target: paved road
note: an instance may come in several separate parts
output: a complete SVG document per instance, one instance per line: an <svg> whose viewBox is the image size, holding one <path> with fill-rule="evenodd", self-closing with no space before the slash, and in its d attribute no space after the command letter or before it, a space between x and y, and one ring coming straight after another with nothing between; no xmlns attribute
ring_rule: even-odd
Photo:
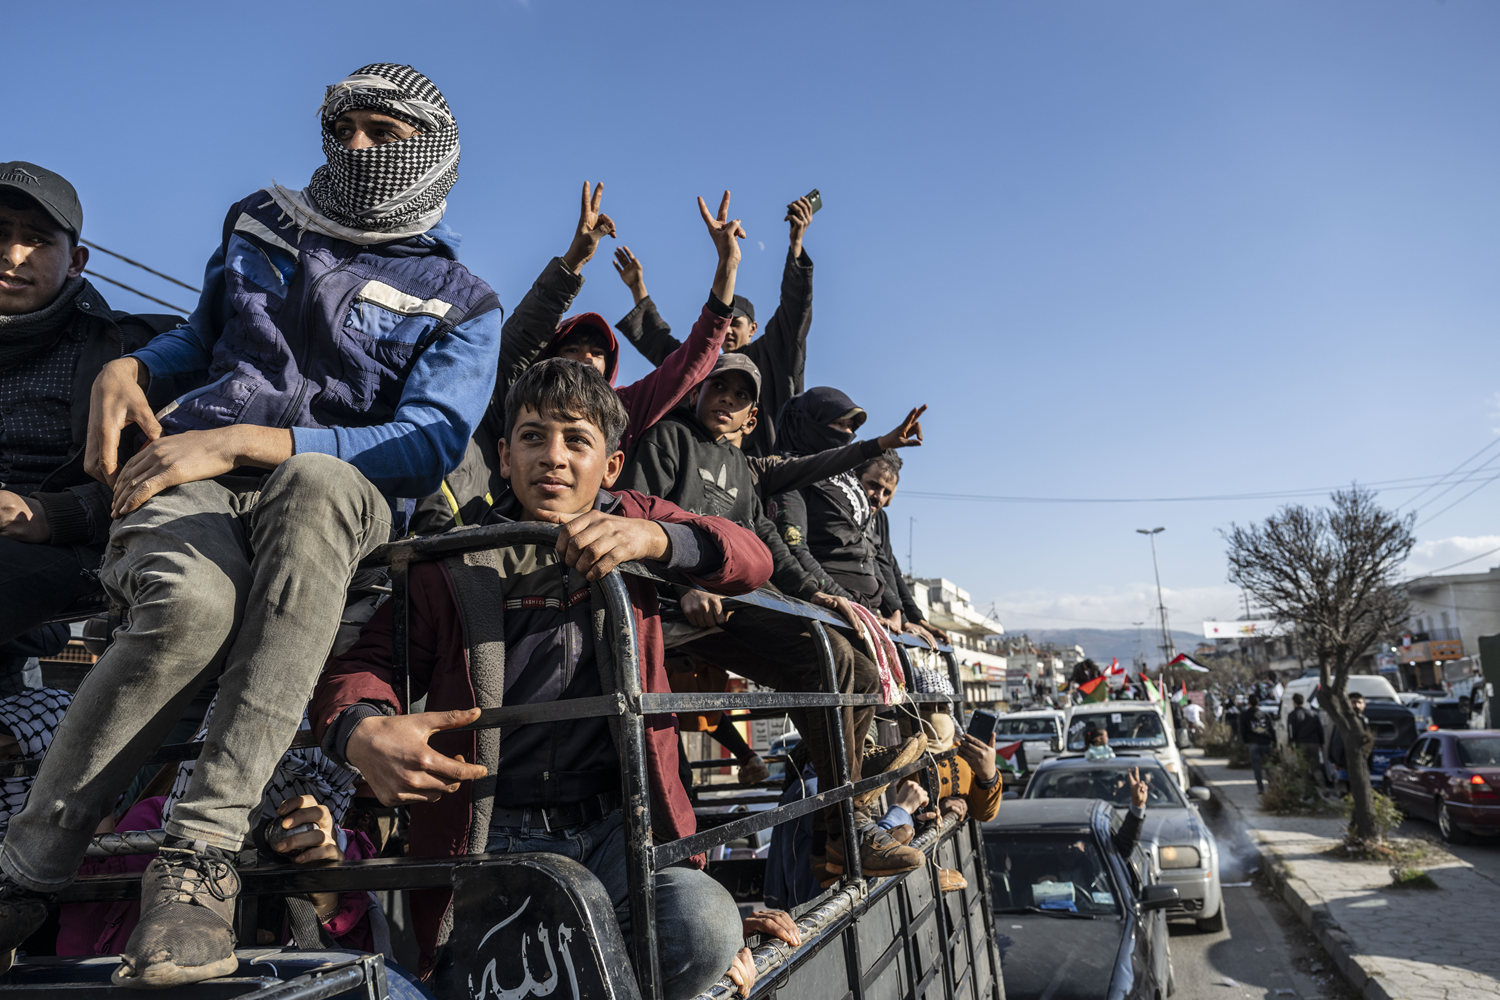
<svg viewBox="0 0 1500 1000"><path fill-rule="evenodd" d="M1444 844L1442 848L1473 866L1476 871L1500 883L1500 838L1475 838L1471 844L1463 846ZM1434 822L1407 817L1396 831L1397 837L1418 837L1437 841L1441 840L1440 832Z"/></svg>
<svg viewBox="0 0 1500 1000"><path fill-rule="evenodd" d="M1240 834L1238 840L1215 813L1217 807L1207 804L1204 811L1219 840L1221 855L1221 880L1227 884L1252 881L1251 887L1226 888L1226 931L1204 935L1188 923L1171 923L1171 943L1176 991L1172 1000L1278 1000L1324 998L1331 1000L1353 1000L1357 995L1335 971L1333 963L1286 905L1270 891L1264 877L1250 872L1257 864Z"/></svg>

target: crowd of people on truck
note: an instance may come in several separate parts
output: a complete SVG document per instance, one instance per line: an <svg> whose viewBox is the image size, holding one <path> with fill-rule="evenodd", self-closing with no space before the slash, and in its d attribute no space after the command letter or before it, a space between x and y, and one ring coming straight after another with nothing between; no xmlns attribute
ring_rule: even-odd
<svg viewBox="0 0 1500 1000"><path fill-rule="evenodd" d="M860 638L827 632L841 693L888 691L893 655L887 630L939 641L895 564L885 510L898 490L902 449L922 444L920 405L882 436L859 439L868 411L836 387L804 387L814 269L803 243L818 205L805 197L788 204L789 244L778 303L762 332L753 303L735 291L743 232L729 199L697 205L716 257L706 301L680 341L646 290L643 261L622 244L612 262L634 305L614 327L596 313L567 314L603 239L618 237L599 185L583 184L577 228L507 317L494 290L460 263L444 200L459 175L459 124L435 83L406 65L372 63L327 88L318 111L325 160L301 191L272 184L229 206L191 317L114 312L84 275L83 207L68 180L26 160L0 165L0 755L43 759L34 777L6 779L0 816L0 969L50 935L59 954L121 954L114 982L139 989L194 982L235 971L236 851L297 863L378 856L389 847L392 806L410 810L404 849L413 858L542 850L572 857L600 878L625 933L631 928L617 750L605 718L461 731L485 708L600 695L613 664L598 580L634 560L686 585L627 576L646 691L724 691L730 674L779 691L823 690L819 650L805 620L723 601L767 585L840 615ZM959 749L937 768L937 804L919 781L903 780L877 815L878 789L856 801L853 845L834 806L782 827L777 902L790 909L839 876L853 851L866 874L897 874L925 864L914 831L943 817L992 819L1001 796L993 746L962 734L944 711L905 720L895 747L870 740L874 706L842 709L851 781L907 765L931 749ZM786 913L762 910L747 920L698 858L657 871L655 916L667 997L692 996L727 973L746 992L755 975L744 940L755 933L801 942ZM360 566L383 543L413 534L520 521L559 525L558 543L473 552L411 566L408 631L411 708L394 678L394 617ZM390 929L374 895L335 891L259 907L257 941L287 944L308 928L326 943L390 953ZM645 718L653 829L660 841L696 831L677 716ZM39 687L22 666L68 642L67 620L107 602L114 632L76 692ZM801 790L838 783L823 710L792 710L802 747L789 773ZM421 974L430 974L454 926L451 891L411 892ZM140 902L55 904L54 896L82 872L142 875ZM155 855L84 858L97 835L164 830ZM728 747L753 783L765 764L723 718L692 721ZM618 332L655 367L643 379L618 387ZM202 739L196 761L146 768L160 745ZM299 729L311 730L318 746L287 752Z"/></svg>

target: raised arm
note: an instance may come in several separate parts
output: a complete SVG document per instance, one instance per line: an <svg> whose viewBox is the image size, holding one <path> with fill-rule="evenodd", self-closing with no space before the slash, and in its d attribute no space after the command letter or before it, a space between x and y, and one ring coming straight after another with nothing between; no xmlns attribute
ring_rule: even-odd
<svg viewBox="0 0 1500 1000"><path fill-rule="evenodd" d="M628 246L615 250L615 269L632 293L636 305L616 325L616 329L654 366L660 366L667 357L683 344L671 334L671 327L660 315L645 286L643 274L643 265Z"/></svg>
<svg viewBox="0 0 1500 1000"><path fill-rule="evenodd" d="M786 219L789 223L790 246L784 267L778 307L761 335L743 350L756 363L762 374L762 392L760 402L761 422L746 444L747 454L770 454L774 449L775 433L774 422L787 398L803 391L807 336L811 326L813 262L803 249L803 238L812 218L811 206L804 197L788 206Z"/></svg>
<svg viewBox="0 0 1500 1000"><path fill-rule="evenodd" d="M716 217L711 215L702 199L698 199L700 211L719 256L710 296L685 343L663 360L659 367L637 382L617 391L630 419L622 446L628 454L630 443L674 408L688 392L710 373L722 346L732 314L731 307L740 255L739 240L746 236L738 220L728 219L730 193L725 191Z"/></svg>
<svg viewBox="0 0 1500 1000"><path fill-rule="evenodd" d="M895 429L879 438L858 442L804 456L747 456L758 479L758 491L763 498L787 491L796 490L853 469L884 451L922 445L921 418L927 407L923 405L913 409Z"/></svg>

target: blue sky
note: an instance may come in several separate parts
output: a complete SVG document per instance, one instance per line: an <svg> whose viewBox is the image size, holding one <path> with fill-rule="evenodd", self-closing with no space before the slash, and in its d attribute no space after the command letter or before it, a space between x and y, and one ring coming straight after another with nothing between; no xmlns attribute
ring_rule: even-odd
<svg viewBox="0 0 1500 1000"><path fill-rule="evenodd" d="M496 3L33 5L7 10L8 125L1 158L30 159L66 174L81 190L89 238L196 283L230 203L271 180L300 187L322 158L314 112L324 87L367 61L411 62L440 84L460 121L464 160L448 209L469 266L513 306L548 259L566 248L583 179L605 181L605 207L646 266L647 283L667 318L686 326L708 292L714 257L693 202L729 187L749 235L739 288L770 316L785 248L784 204L815 186L826 201L806 239L818 271L806 384L843 387L884 431L916 401L932 405L891 515L903 562L911 517L917 574L952 577L1011 628L1129 624L1154 604L1149 548L1133 529L1160 526L1161 573L1176 627L1236 611L1217 528L1266 516L1283 500L1122 504L1003 504L918 498L905 493L1127 498L1271 492L1444 473L1497 436L1496 360L1500 6L1482 2L1001 2L975 5ZM1419 528L1418 569L1434 568L1500 545L1496 484ZM630 296L601 254L576 305L615 320L630 307ZM96 256L99 271L135 283L138 273ZM179 290L142 276L142 286L174 302ZM116 308L152 308L105 285ZM1416 491L1382 493L1396 505Z"/></svg>

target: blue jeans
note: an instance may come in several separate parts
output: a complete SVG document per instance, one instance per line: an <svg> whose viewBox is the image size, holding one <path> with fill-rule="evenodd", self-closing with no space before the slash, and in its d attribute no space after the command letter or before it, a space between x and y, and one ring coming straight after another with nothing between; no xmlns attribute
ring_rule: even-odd
<svg viewBox="0 0 1500 1000"><path fill-rule="evenodd" d="M1274 751L1274 746L1259 744L1250 744L1248 748L1250 760L1258 791L1264 791L1263 766L1265 758Z"/></svg>
<svg viewBox="0 0 1500 1000"><path fill-rule="evenodd" d="M743 942L738 906L728 891L704 872L682 864L656 872L656 918L660 965L668 1000L693 997L704 991L726 973ZM486 849L490 853L546 852L560 854L584 865L601 881L612 903L619 926L628 944L632 927L626 870L627 860L622 811L616 811L594 823L551 831L511 827L491 827Z"/></svg>

